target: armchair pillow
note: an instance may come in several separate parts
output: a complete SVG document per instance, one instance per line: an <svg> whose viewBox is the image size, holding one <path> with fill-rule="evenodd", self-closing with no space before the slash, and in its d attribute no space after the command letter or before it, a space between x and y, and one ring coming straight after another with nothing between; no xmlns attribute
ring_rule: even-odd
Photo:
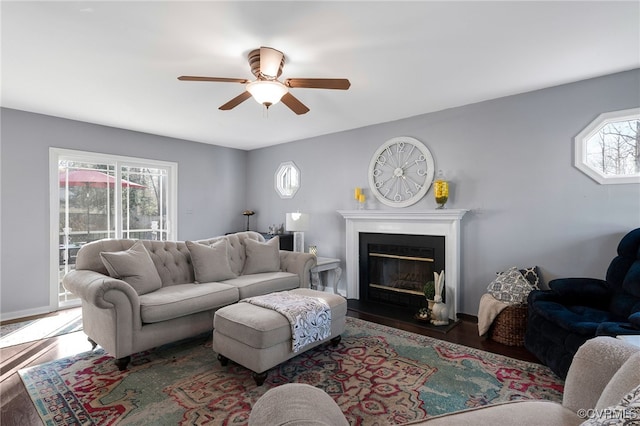
<svg viewBox="0 0 640 426"><path fill-rule="evenodd" d="M222 281L236 277L236 275L231 269L228 253L228 248L229 244L226 239L222 239L215 242L210 245L206 245L189 241L185 242L189 250L194 270L195 279L198 283Z"/></svg>
<svg viewBox="0 0 640 426"><path fill-rule="evenodd" d="M280 270L279 237L275 237L264 243L249 239L245 240L246 259L242 273L244 275L268 272L276 272Z"/></svg>
<svg viewBox="0 0 640 426"><path fill-rule="evenodd" d="M121 279L131 285L139 295L142 295L156 290L162 287L161 279L153 262L148 252L141 241L138 241L126 251L114 252L101 252L100 257L111 277Z"/></svg>
<svg viewBox="0 0 640 426"><path fill-rule="evenodd" d="M617 405L610 406L599 410L586 410L586 414L592 414L589 419L581 424L581 426L610 426L614 425L627 426L632 426L637 425L640 417L640 386L637 386L626 395L622 399Z"/></svg>

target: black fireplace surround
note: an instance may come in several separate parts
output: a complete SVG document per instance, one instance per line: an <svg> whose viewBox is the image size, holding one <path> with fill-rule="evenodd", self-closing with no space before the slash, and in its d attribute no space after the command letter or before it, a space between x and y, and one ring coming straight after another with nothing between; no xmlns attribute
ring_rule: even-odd
<svg viewBox="0 0 640 426"><path fill-rule="evenodd" d="M426 305L423 289L425 283L434 279L434 271L439 273L444 270L445 260L445 236L440 236L372 233L359 233L359 259L360 277L359 288L361 301L386 304L395 307L407 308L415 312Z"/></svg>

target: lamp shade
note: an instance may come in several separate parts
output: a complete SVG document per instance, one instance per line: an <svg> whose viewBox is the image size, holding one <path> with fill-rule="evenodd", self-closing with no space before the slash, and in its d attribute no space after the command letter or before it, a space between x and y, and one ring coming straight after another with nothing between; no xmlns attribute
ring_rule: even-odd
<svg viewBox="0 0 640 426"><path fill-rule="evenodd" d="M297 212L295 213L286 213L286 230L290 231L299 232L308 230L309 215L307 214Z"/></svg>
<svg viewBox="0 0 640 426"><path fill-rule="evenodd" d="M283 84L278 81L260 80L254 81L247 84L246 89L259 104L263 104L269 106L278 103L284 95L288 92L288 88Z"/></svg>

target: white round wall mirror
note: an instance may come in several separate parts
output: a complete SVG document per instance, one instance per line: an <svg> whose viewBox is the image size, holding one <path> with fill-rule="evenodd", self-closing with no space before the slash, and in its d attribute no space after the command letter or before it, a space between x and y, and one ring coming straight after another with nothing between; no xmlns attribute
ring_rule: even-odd
<svg viewBox="0 0 640 426"><path fill-rule="evenodd" d="M296 165L291 161L280 163L275 175L275 189L281 198L293 198L300 186L300 172Z"/></svg>

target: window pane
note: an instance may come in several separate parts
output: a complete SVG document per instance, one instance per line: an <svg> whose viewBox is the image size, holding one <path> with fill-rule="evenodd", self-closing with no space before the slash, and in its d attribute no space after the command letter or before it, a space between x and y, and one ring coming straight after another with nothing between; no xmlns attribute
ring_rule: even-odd
<svg viewBox="0 0 640 426"><path fill-rule="evenodd" d="M606 123L592 136L586 142L586 161L588 166L605 175L635 175L640 174L640 151L639 138L640 120L629 120Z"/></svg>
<svg viewBox="0 0 640 426"><path fill-rule="evenodd" d="M123 182L123 200L122 204L123 226L123 234L124 238L166 240L168 236L168 216L167 212L168 204L168 170L161 168L135 167L123 166L121 170Z"/></svg>
<svg viewBox="0 0 640 426"><path fill-rule="evenodd" d="M115 170L114 165L74 161L61 159L58 163L59 209L60 214L59 223L59 268L60 278L69 271L75 267L75 257L80 247L88 242L115 236L114 204ZM65 302L72 299L73 295L69 293L59 283L59 302Z"/></svg>

